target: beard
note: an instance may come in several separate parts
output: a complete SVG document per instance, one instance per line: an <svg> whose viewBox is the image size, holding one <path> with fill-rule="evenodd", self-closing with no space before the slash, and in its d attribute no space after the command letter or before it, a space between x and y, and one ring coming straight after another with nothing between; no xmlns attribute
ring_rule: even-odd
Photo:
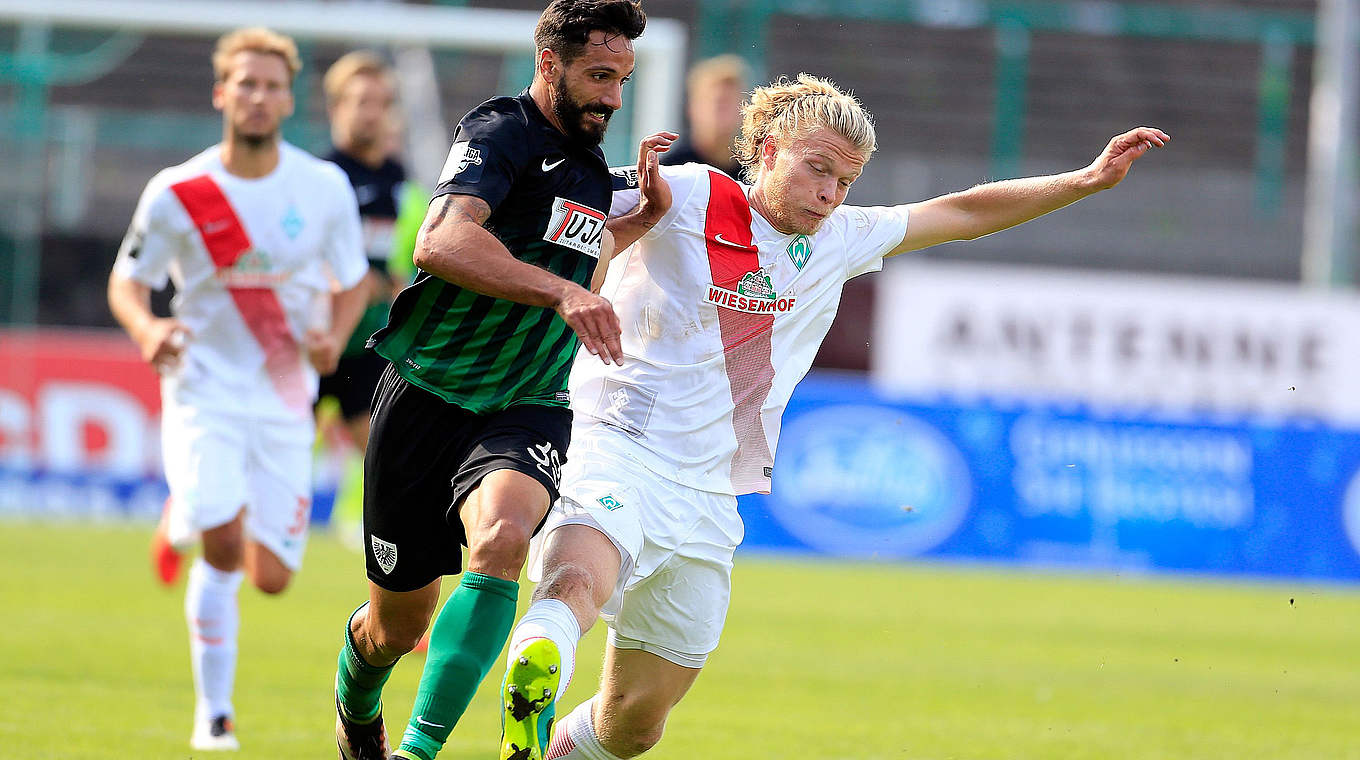
<svg viewBox="0 0 1360 760"><path fill-rule="evenodd" d="M551 83L553 98L553 112L570 138L574 140L590 146L598 146L603 139L614 109L599 103L580 103L572 97L563 75L555 82ZM599 125L585 121L585 114L589 111L599 111L603 113L604 123Z"/></svg>
<svg viewBox="0 0 1360 760"><path fill-rule="evenodd" d="M238 133L237 137L242 144L251 149L256 150L266 147L275 140L277 136L277 132L271 132L260 134Z"/></svg>

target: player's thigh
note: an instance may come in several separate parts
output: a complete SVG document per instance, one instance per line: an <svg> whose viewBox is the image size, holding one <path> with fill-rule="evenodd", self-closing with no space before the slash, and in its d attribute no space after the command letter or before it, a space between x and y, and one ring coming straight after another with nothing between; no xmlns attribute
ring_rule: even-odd
<svg viewBox="0 0 1360 760"><path fill-rule="evenodd" d="M454 479L454 499L461 515L474 557L484 541L512 539L524 551L530 536L542 526L551 503L558 497L564 453L570 441L571 412L564 408L533 405L522 405L480 416L481 428Z"/></svg>
<svg viewBox="0 0 1360 760"><path fill-rule="evenodd" d="M460 572L463 526L452 512L455 479L479 425L475 416L404 380L389 366L383 375L376 396L368 449L365 458L363 527L367 575L372 584L394 593L420 590L444 575Z"/></svg>
<svg viewBox="0 0 1360 760"><path fill-rule="evenodd" d="M248 430L241 419L177 402L171 397L165 397L162 416L162 455L171 496L168 526L170 540L175 543L186 541L195 534L232 522L249 499L246 472Z"/></svg>
<svg viewBox="0 0 1360 760"><path fill-rule="evenodd" d="M246 555L247 569L257 586L267 591L283 590L291 574L301 568L309 531L312 485L312 446L315 435L314 423L310 415L290 420L257 420L250 427L247 472L249 498L246 516L246 533L249 543Z"/></svg>
<svg viewBox="0 0 1360 760"><path fill-rule="evenodd" d="M613 614L621 602L624 584L632 574L643 545L642 513L647 507L648 483L653 477L638 463L621 453L587 445L574 445L562 470L561 497L554 503L542 531L531 547L529 567L531 580L551 585L564 567L586 568L590 574L592 598L598 612Z"/></svg>
<svg viewBox="0 0 1360 760"><path fill-rule="evenodd" d="M743 532L733 496L699 491L659 479L652 491L653 508L643 515L644 543L637 568L626 584L621 607L611 622L610 640L619 648L646 651L684 667L701 667L719 642L730 604L732 559ZM682 519L682 510L688 510L688 519Z"/></svg>

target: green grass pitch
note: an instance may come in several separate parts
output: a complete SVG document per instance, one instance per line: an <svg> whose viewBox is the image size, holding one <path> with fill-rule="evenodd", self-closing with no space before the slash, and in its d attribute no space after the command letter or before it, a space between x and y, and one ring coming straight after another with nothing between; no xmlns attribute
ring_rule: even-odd
<svg viewBox="0 0 1360 760"><path fill-rule="evenodd" d="M1291 583L1247 584L1140 577L1080 576L918 564L853 564L740 556L735 575L735 596L724 641L687 699L674 711L654 760L753 758L1156 760L1161 758L1341 760L1360 757L1360 589ZM149 527L51 525L0 523L0 758L187 758L192 699L180 586L168 591L153 584L144 555ZM361 557L325 536L315 536L297 584L280 599L244 590L236 699L240 758L334 758L332 682L343 620L364 595ZM494 758L499 726L493 691L502 671L496 668L440 757L461 760ZM413 655L401 663L385 691L389 732L402 733L423 658ZM567 708L589 695L598 676L603 635L599 625L586 640Z"/></svg>

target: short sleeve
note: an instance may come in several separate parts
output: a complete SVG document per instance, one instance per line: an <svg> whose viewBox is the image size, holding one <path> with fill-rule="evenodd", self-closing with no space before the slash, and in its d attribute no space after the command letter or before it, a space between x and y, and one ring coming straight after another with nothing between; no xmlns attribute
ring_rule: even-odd
<svg viewBox="0 0 1360 760"><path fill-rule="evenodd" d="M512 116L484 105L466 115L456 129L451 149L432 197L453 194L462 194L480 197L494 211L507 196L513 183L528 158L528 142L525 124Z"/></svg>
<svg viewBox="0 0 1360 760"><path fill-rule="evenodd" d="M884 256L901 243L905 235L908 222L908 210L906 205L867 207L843 206L841 210L845 218L844 240L848 279L864 274L881 270Z"/></svg>
<svg viewBox="0 0 1360 760"><path fill-rule="evenodd" d="M644 235L644 239L654 239L674 223L692 196L701 178L706 178L710 168L706 165L690 163L681 165L661 165L659 169L662 177L670 187L672 198L672 206L658 223ZM609 216L615 216L625 214L637 207L640 202L640 189L638 185L636 168L629 168L621 181L617 170L611 170L614 180L614 190Z"/></svg>
<svg viewBox="0 0 1360 760"><path fill-rule="evenodd" d="M368 272L369 265L364 246L361 221L358 211L358 202L353 189L347 178L338 167L330 166L325 168L328 174L333 174L331 183L334 187L334 221L330 226L329 239L325 248L325 256L333 276L342 289L348 290L358 284Z"/></svg>
<svg viewBox="0 0 1360 760"><path fill-rule="evenodd" d="M177 229L175 214L179 211L178 202L158 174L144 189L118 253L113 269L116 274L139 282L157 290L166 287L170 264L183 247L183 230Z"/></svg>
<svg viewBox="0 0 1360 760"><path fill-rule="evenodd" d="M608 216L613 217L625 214L636 208L640 202L640 188L638 171L635 166L610 167L612 190L611 206Z"/></svg>

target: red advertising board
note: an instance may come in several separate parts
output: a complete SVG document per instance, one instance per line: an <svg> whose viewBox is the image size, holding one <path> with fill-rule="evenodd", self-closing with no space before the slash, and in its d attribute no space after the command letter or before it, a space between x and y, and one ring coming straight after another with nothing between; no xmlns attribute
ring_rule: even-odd
<svg viewBox="0 0 1360 760"><path fill-rule="evenodd" d="M0 445L0 465L9 470L28 469L60 473L94 473L120 478L159 476L159 394L157 377L124 334L116 331L0 330Z"/></svg>

